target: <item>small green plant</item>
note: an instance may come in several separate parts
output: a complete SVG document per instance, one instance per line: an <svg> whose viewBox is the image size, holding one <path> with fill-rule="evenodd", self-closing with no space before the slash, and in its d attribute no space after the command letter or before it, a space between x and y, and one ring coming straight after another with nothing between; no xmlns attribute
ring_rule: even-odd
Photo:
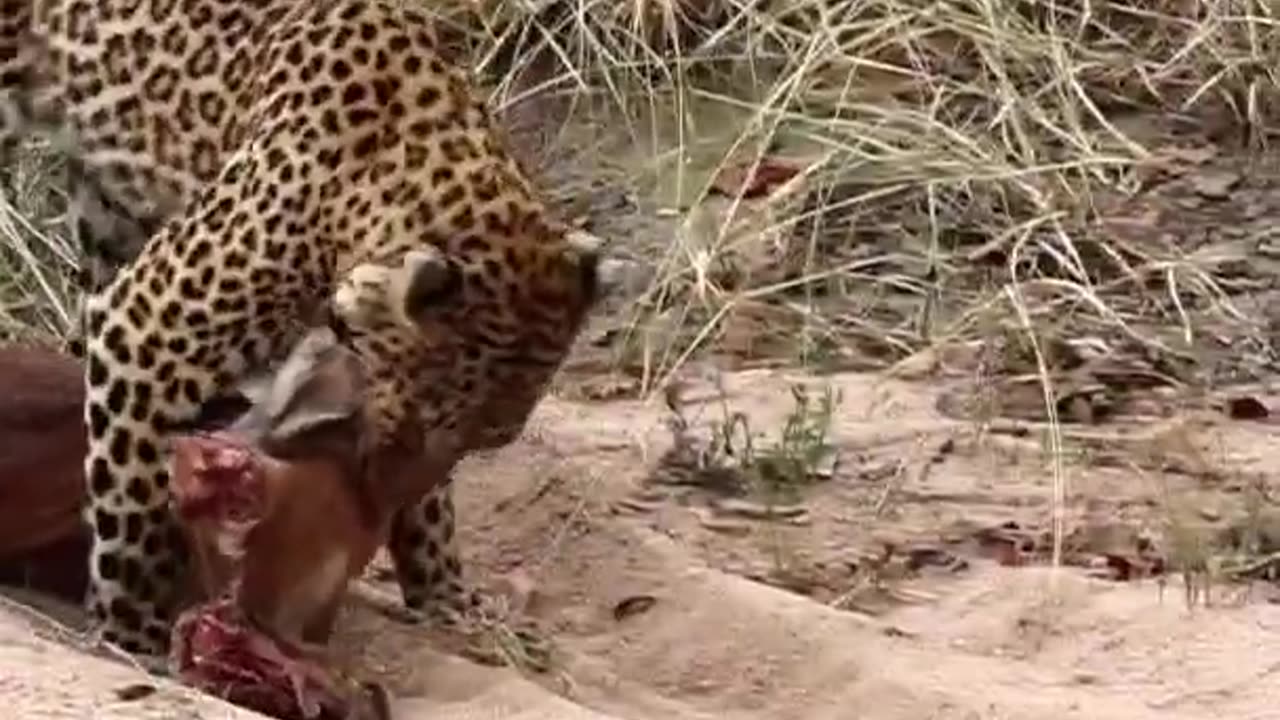
<svg viewBox="0 0 1280 720"><path fill-rule="evenodd" d="M762 449L751 458L750 470L766 496L775 499L794 495L797 489L820 475L822 466L833 456L835 449L829 440L831 422L834 411L843 398L828 385L817 400L810 397L808 389L798 384L791 387L794 406L785 423L779 441Z"/></svg>
<svg viewBox="0 0 1280 720"><path fill-rule="evenodd" d="M830 428L833 415L842 398L838 392L826 385L819 397L813 398L803 384L791 386L793 406L776 441L760 445L760 434L753 433L747 415L729 407L721 387L721 418L710 424L710 437L703 443L691 433L691 425L685 417L678 387L674 387L666 393L666 404L672 415L668 422L675 440L672 458L667 459L668 465L678 459L702 479L695 484L735 494L753 490L760 492L769 503L793 500L798 489L815 479L829 476L836 450L830 441Z"/></svg>
<svg viewBox="0 0 1280 720"><path fill-rule="evenodd" d="M1188 609L1194 608L1198 603L1211 604L1211 592L1215 577L1215 561L1213 545L1208 533L1188 519L1189 512L1184 509L1171 509L1165 523L1165 530L1169 545L1169 564L1171 570L1182 576L1184 584L1185 602Z"/></svg>

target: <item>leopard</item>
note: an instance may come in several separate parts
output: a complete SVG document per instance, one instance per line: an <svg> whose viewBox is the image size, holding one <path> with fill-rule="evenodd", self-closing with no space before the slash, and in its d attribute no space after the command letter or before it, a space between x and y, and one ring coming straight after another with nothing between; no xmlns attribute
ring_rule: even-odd
<svg viewBox="0 0 1280 720"><path fill-rule="evenodd" d="M512 152L469 68L443 45L429 13L394 0L0 0L0 152L11 153L16 142L41 132L57 139L69 158L69 223L89 257L82 271L78 342L86 386L85 520L91 528L90 587L84 600L102 639L141 659L165 655L190 553L169 508L168 438L238 380L283 356L315 317L323 317L358 354L370 379L367 397L378 442L422 458L422 492L396 512L386 544L404 608L456 617L482 607L485 597L463 576L453 492L457 464L470 453L506 446L522 433L601 295L602 241L558 219Z"/></svg>

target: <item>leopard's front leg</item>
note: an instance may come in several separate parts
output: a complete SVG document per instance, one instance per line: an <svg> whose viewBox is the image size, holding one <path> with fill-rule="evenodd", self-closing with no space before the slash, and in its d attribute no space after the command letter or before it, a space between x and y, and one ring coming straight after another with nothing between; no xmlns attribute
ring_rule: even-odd
<svg viewBox="0 0 1280 720"><path fill-rule="evenodd" d="M469 637L468 655L481 662L500 664L508 660L538 671L546 670L550 664L551 643L544 630L530 617L507 611L497 599L479 591L464 578L459 546L457 541L452 478L447 478L416 503L399 511L395 517L388 549L405 606L440 626L456 630Z"/></svg>
<svg viewBox="0 0 1280 720"><path fill-rule="evenodd" d="M296 271L255 257L247 266L226 267L224 256L210 250L215 242L228 242L204 224L218 218L213 208L223 197L216 193L194 207L194 220L170 225L158 232L135 262L122 270L102 292L88 297L84 305L87 395L84 415L88 431L86 516L92 532L87 603L100 626L102 638L137 656L161 655L168 650L171 627L187 584L188 548L170 509L167 428L196 418L203 403L258 362L278 354L289 342L293 306L285 299L297 297L297 288L279 279L296 277ZM274 282L251 283L254 276L271 278ZM254 293L258 303L245 302L248 292ZM273 301L277 312L262 312ZM222 191L234 196L235 186Z"/></svg>
<svg viewBox="0 0 1280 720"><path fill-rule="evenodd" d="M187 567L187 548L182 534L170 512L164 429L168 423L195 417L203 400L213 394L217 374L226 368L189 362L188 354L174 351L190 347L183 328L161 334L157 321L139 323L126 312L139 290L132 287L136 265L103 292L86 299L86 355L88 451L85 463L87 494L86 514L92 530L88 605L99 624L103 639L134 655L161 655L167 651L171 624L176 614ZM177 305L172 315L179 316L195 310Z"/></svg>

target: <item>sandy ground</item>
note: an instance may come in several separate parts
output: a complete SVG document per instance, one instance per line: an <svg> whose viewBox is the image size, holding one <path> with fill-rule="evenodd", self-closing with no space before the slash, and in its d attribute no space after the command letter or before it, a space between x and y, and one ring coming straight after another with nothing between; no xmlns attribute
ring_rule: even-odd
<svg viewBox="0 0 1280 720"><path fill-rule="evenodd" d="M844 374L823 379L844 391L832 434L841 452L834 476L804 490L805 515L791 522L718 518L713 494L650 482L651 472L670 440L660 403L547 399L523 440L503 450L467 461L460 478L461 531L472 577L498 588L524 587L525 610L551 628L557 648L554 672L526 678L512 668L483 667L437 649L424 628L401 625L352 599L341 621L336 651L365 673L383 679L400 698L396 715L407 720L754 718L838 719L1278 718L1280 646L1270 640L1280 618L1264 587L1213 585L1209 605L1186 603L1181 579L1115 581L1070 565L1055 572L1041 563L1001 564L974 539L986 528L1013 521L1032 535L1050 526L1051 475L1036 441L976 443L973 424L944 418L923 385ZM1068 462L1066 472L1072 558L1110 550L1145 532L1159 538L1173 496L1215 521L1234 516L1246 483L1269 480L1266 425L1203 421L1189 451L1220 470L1203 476ZM11 608L0 614L0 696L18 703L20 717L240 717L224 707L169 688L139 699L120 700L121 688L147 679L120 665L90 659ZM727 377L727 403L766 433L780 426L792 403L787 387L801 377L759 370ZM920 567L892 573L887 562L872 583L866 572L887 542ZM648 609L617 619L616 606L639 595L651 598ZM395 591L374 566L368 581L379 593ZM689 418L712 422L720 411L711 402Z"/></svg>

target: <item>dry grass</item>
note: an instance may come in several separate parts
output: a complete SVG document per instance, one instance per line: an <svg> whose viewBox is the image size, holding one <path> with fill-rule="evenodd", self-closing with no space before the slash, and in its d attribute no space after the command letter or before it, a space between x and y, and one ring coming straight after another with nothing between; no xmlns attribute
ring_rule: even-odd
<svg viewBox="0 0 1280 720"><path fill-rule="evenodd" d="M31 152L23 154L0 174L6 180L0 197L0 339L26 339L60 337L71 327L74 271L78 264L78 254L68 241L63 217L65 198L59 178L60 162L40 145L33 145Z"/></svg>

